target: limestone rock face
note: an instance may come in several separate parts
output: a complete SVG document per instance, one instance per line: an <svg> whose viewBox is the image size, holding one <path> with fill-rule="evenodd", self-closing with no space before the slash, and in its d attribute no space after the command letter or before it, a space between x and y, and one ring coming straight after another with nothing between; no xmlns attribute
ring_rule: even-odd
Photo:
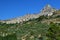
<svg viewBox="0 0 60 40"><path fill-rule="evenodd" d="M49 4L45 6L42 10L42 12L53 12L57 10L53 8L52 8Z"/></svg>
<svg viewBox="0 0 60 40"><path fill-rule="evenodd" d="M53 12L57 10L53 8L48 4L49 5L47 5L41 10L41 14L49 16L53 15Z"/></svg>

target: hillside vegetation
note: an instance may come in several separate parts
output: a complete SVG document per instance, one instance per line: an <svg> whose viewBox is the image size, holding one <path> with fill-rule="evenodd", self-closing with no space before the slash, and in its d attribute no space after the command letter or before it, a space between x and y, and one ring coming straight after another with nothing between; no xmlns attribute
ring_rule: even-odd
<svg viewBox="0 0 60 40"><path fill-rule="evenodd" d="M59 12L53 12L57 14L52 14L54 15L47 17L49 16L43 16L45 15L38 17L40 18L29 20L30 21L26 21L22 23L8 24L4 23L0 23L0 40L60 40L60 22L59 24L60 20L60 15L56 15L60 13Z"/></svg>

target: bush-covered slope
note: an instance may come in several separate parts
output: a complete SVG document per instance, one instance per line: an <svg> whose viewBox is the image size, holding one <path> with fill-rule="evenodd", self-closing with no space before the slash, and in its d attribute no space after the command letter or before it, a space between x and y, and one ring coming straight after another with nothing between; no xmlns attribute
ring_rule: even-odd
<svg viewBox="0 0 60 40"><path fill-rule="evenodd" d="M56 23L58 21L60 22L60 16L57 15L57 16L55 16L56 14L54 14L53 16L49 16L48 18L47 16L41 16L38 18L37 19L32 19L33 20L25 21L25 22L23 22L22 24L21 23L16 23L16 24L6 24L6 23L0 23L0 40L15 40L16 39L16 40L60 40L60 23ZM54 20L56 20L54 21ZM50 23L48 24L48 23ZM58 19L58 20L57 19ZM56 21L56 22L55 21ZM55 22L55 23L54 22Z"/></svg>

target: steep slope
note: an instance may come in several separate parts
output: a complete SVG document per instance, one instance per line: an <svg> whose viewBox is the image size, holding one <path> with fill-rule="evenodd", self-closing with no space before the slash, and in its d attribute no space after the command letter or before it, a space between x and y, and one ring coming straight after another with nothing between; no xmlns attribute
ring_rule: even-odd
<svg viewBox="0 0 60 40"><path fill-rule="evenodd" d="M51 7L48 5L47 8L44 8L44 10L43 10L44 12L41 12L40 14L26 15L26 16L20 18L20 17L15 19L11 19L11 20L5 20L5 21L3 21L0 23L0 40L7 40L8 39L8 40L15 40L16 37L16 40L55 40L56 37L56 40L58 39L58 40L60 40L60 36L59 35L60 35L60 32L59 31L60 31L60 10L56 10L56 11L48 11L48 10L50 10L50 9L52 10ZM51 16L49 13L53 13ZM55 33L56 33L56 36L54 37ZM53 31L50 30L52 29ZM50 15L48 16L48 14ZM22 21L20 21L22 19ZM45 15L45 14L47 14ZM3 23L3 22L5 22ZM52 28L50 29L50 28ZM51 32L53 32L51 33ZM50 35L52 35L50 36ZM47 10L47 11L46 10ZM33 15L34 15L34 16ZM28 19L27 19L28 18ZM26 21L25 20L26 20ZM8 22L8 23L7 23ZM54 30L53 30L54 29ZM58 29L58 30L57 29ZM57 31L56 30L57 30ZM53 37L52 36L53 36ZM54 38L53 37L54 37ZM58 38L57 37L58 37ZM53 39L52 38L53 38Z"/></svg>
<svg viewBox="0 0 60 40"><path fill-rule="evenodd" d="M0 27L0 36L4 37L14 34L16 34L18 40L22 39L21 40L23 39L30 40L32 39L31 37L33 36L33 39L37 39L38 39L38 35L45 36L46 33L48 29L49 28L47 24L43 23L45 24L43 24L39 22L37 21L39 20L34 19L29 21L22 23L24 24L2 24L1 22ZM37 38L35 38L35 37L36 37Z"/></svg>
<svg viewBox="0 0 60 40"><path fill-rule="evenodd" d="M44 15L39 17L35 19L30 19L29 21L25 21L21 24L22 23L9 24L4 23L0 23L0 35L1 37L5 37L13 34L17 36L17 40L24 40L22 39L31 40L41 40L39 39L47 40L46 36L46 32L47 34L49 27L50 29L50 23L54 22L53 23L55 22L54 20L56 19L58 21L57 19L59 19L59 23L60 21L60 16L59 15L55 16L57 14L55 14L51 16L44 16ZM56 24L60 24L58 23L56 22L56 23ZM49 26L48 24L49 22ZM51 20L51 21L50 22L50 20ZM45 23L42 23L43 22ZM59 26L60 28L60 25ZM42 38L41 39L41 37L42 37Z"/></svg>

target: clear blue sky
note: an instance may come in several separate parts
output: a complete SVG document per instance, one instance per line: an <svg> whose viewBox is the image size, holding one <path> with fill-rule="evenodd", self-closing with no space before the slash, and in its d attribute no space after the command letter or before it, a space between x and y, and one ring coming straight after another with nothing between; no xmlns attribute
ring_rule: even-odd
<svg viewBox="0 0 60 40"><path fill-rule="evenodd" d="M13 18L20 16L22 16L28 13L32 13L30 14L35 13L36 13L40 11L46 4L49 4L53 7L57 9L60 9L60 0L0 0L0 19L3 20Z"/></svg>

